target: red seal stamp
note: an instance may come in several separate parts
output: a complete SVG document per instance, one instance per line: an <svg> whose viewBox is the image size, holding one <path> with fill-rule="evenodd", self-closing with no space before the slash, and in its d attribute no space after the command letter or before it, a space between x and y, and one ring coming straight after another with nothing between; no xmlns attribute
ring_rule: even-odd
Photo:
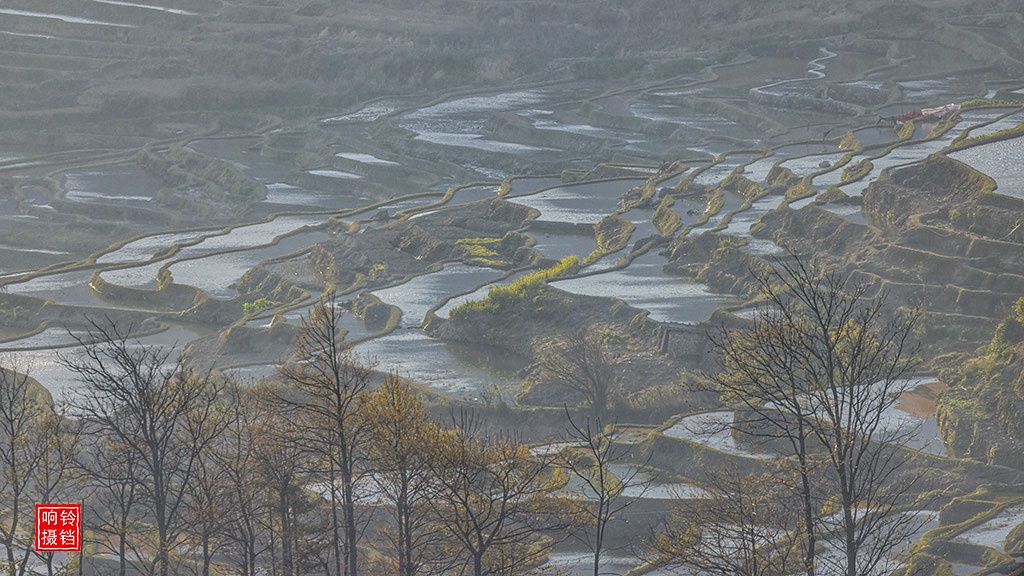
<svg viewBox="0 0 1024 576"><path fill-rule="evenodd" d="M81 504L35 504L35 551L40 552L81 552Z"/></svg>

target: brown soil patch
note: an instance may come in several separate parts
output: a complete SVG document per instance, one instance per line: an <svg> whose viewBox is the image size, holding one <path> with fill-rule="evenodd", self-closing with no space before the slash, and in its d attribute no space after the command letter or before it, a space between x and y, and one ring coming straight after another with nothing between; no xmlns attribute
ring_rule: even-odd
<svg viewBox="0 0 1024 576"><path fill-rule="evenodd" d="M631 426L627 427L619 427L619 436L617 437L617 441L630 444L634 444L645 440L653 428L649 428Z"/></svg>
<svg viewBox="0 0 1024 576"><path fill-rule="evenodd" d="M922 384L911 390L904 393L895 407L900 410L917 417L930 417L935 415L937 406L937 401L940 394L948 388L947 384L937 381L933 382Z"/></svg>

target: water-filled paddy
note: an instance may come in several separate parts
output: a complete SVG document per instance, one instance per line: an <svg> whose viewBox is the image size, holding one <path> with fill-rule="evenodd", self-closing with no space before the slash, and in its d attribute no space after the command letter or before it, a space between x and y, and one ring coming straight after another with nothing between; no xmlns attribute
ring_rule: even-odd
<svg viewBox="0 0 1024 576"><path fill-rule="evenodd" d="M770 208L766 206L760 207L753 205L747 210L733 214L728 226L719 233L746 237L750 237L750 227L757 222L764 213L778 205L782 199L781 197L770 197L765 200L769 200Z"/></svg>
<svg viewBox="0 0 1024 576"><path fill-rule="evenodd" d="M1012 529L1024 522L1024 505L1016 505L1005 509L995 517L958 535L954 540L958 542L962 542L989 547L1004 552L1004 541Z"/></svg>
<svg viewBox="0 0 1024 576"><path fill-rule="evenodd" d="M56 327L49 327L44 330L32 336L11 342L0 343L0 350L6 351L11 350L26 350L35 348L58 347L73 345L75 342L73 335L84 335L78 331L69 332L67 329ZM4 360L5 352L0 352L0 360Z"/></svg>
<svg viewBox="0 0 1024 576"><path fill-rule="evenodd" d="M362 176L348 172L331 169L316 169L307 171L310 175L347 180L355 180L362 179Z"/></svg>
<svg viewBox="0 0 1024 576"><path fill-rule="evenodd" d="M237 291L231 287L236 282L249 270L263 260L283 256L306 248L316 243L326 240L329 236L324 232L305 232L284 238L274 245L262 248L217 254L195 259L181 261L171 265L168 269L176 283L189 285L199 288L214 298L229 298L236 295Z"/></svg>
<svg viewBox="0 0 1024 576"><path fill-rule="evenodd" d="M650 311L650 318L659 321L695 324L707 319L718 307L736 303L735 297L713 293L704 285L680 277L666 276L662 270L666 259L656 253L650 252L637 258L626 268L573 279L553 281L551 285L559 289L578 294L618 298L633 306Z"/></svg>
<svg viewBox="0 0 1024 576"><path fill-rule="evenodd" d="M89 170L64 173L65 199L73 201L86 202L128 204L138 205L149 203L162 185L159 179L146 173L137 167L113 167L103 170Z"/></svg>
<svg viewBox="0 0 1024 576"><path fill-rule="evenodd" d="M16 284L10 284L7 288L9 292L47 299L59 304L75 306L110 307L110 305L100 300L88 285L92 275L92 271L75 271L38 277L27 282Z"/></svg>
<svg viewBox="0 0 1024 576"><path fill-rule="evenodd" d="M35 350L19 350L2 353L6 365L17 368L20 372L27 373L38 381L51 392L55 399L60 399L66 394L73 395L81 385L76 374L62 365L59 360L60 356L75 359L83 358L84 351L76 346L67 348ZM174 327L163 332L139 338L138 342L143 346L158 346L171 353L168 360L172 362L176 359L176 355L192 340L199 335L194 332L178 327ZM134 342L130 345L135 346Z"/></svg>
<svg viewBox="0 0 1024 576"><path fill-rule="evenodd" d="M540 177L538 178L517 178L512 180L510 184L510 189L507 195L508 198L516 197L523 194L527 194L541 189L553 187L561 184L560 178L548 177Z"/></svg>
<svg viewBox="0 0 1024 576"><path fill-rule="evenodd" d="M105 281L117 285L143 289L156 289L156 278L160 268L166 264L166 261L158 261L148 265L131 267L112 270L105 270L100 273L100 277Z"/></svg>
<svg viewBox="0 0 1024 576"><path fill-rule="evenodd" d="M756 183L761 183L765 181L773 165L783 159L775 155L752 162L744 167L742 175L746 178Z"/></svg>
<svg viewBox="0 0 1024 576"><path fill-rule="evenodd" d="M365 164L384 166L399 166L400 163L380 158L371 154L348 152L343 152L341 153L337 153L336 156L342 158Z"/></svg>
<svg viewBox="0 0 1024 576"><path fill-rule="evenodd" d="M304 227L316 226L327 221L330 216L322 215L295 215L291 216L280 216L270 221L238 227L226 234L210 237L195 245L185 247L176 254L175 258L183 258L207 254L217 251L244 248L249 248L270 243L277 237Z"/></svg>
<svg viewBox="0 0 1024 576"><path fill-rule="evenodd" d="M735 155L726 159L719 163L708 168L696 175L693 179L694 182L705 186L714 187L735 170L743 160Z"/></svg>
<svg viewBox="0 0 1024 576"><path fill-rule="evenodd" d="M1024 185L1021 181L1020 172L1021 163L1024 159L1024 136L1013 139L990 143L951 153L949 157L965 163L993 178L997 185L997 193L1024 199Z"/></svg>
<svg viewBox="0 0 1024 576"><path fill-rule="evenodd" d="M828 153L796 157L783 160L781 166L789 169L796 175L800 177L804 177L814 173L826 170L841 161L846 153ZM842 169L834 170L826 174L837 173L841 175ZM818 185L818 180L827 175L822 175L815 178L814 183Z"/></svg>
<svg viewBox="0 0 1024 576"><path fill-rule="evenodd" d="M622 195L633 186L643 183L639 180L611 180L552 188L529 196L515 198L513 202L537 209L541 212L539 220L579 224L595 224L620 207Z"/></svg>
<svg viewBox="0 0 1024 576"><path fill-rule="evenodd" d="M739 456L754 458L774 458L778 456L767 451L739 444L732 433L734 414L731 410L698 414L684 417L678 420L675 424L662 432L669 437L687 440L720 451Z"/></svg>
<svg viewBox="0 0 1024 576"><path fill-rule="evenodd" d="M157 252L175 243L184 243L193 241L205 235L216 234L220 232L200 231L173 233L148 236L128 243L118 249L102 255L96 259L97 263L108 264L146 261L154 257Z"/></svg>
<svg viewBox="0 0 1024 576"><path fill-rule="evenodd" d="M524 361L496 350L444 342L430 338L419 329L400 329L386 336L369 340L356 346L355 350L366 357L378 359L378 369L385 372L395 372L400 375L428 385L436 391L459 398L478 399L481 391L493 385L509 398L516 392L519 382L515 372L526 366Z"/></svg>
<svg viewBox="0 0 1024 576"><path fill-rule="evenodd" d="M51 19L69 23L125 28L137 28L133 25L78 17L53 13L46 13L18 10L0 8L0 14L6 14L14 16L20 16L44 19Z"/></svg>
<svg viewBox="0 0 1024 576"><path fill-rule="evenodd" d="M195 16L199 16L199 13L180 9L170 8L147 4L141 4L128 2L124 2L119 0L91 0L94 2L111 5L133 7L146 9L164 12L178 15Z"/></svg>
<svg viewBox="0 0 1024 576"><path fill-rule="evenodd" d="M447 266L441 271L418 276L403 284L389 288L375 290L371 292L384 302L401 308L403 312L402 319L402 326L419 326L428 310L446 298L468 292L478 285L495 280L501 276L502 272L492 269L458 264Z"/></svg>

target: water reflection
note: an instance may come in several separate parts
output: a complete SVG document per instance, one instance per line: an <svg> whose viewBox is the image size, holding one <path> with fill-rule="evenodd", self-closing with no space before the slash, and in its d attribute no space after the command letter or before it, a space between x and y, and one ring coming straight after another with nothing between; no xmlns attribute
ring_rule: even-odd
<svg viewBox="0 0 1024 576"><path fill-rule="evenodd" d="M440 341L431 338L418 329L400 329L386 336L366 341L356 346L355 350L369 358L375 358L380 362L377 369L397 374L428 385L435 391L460 398L479 399L481 392L493 386L509 398L516 392L519 382L515 374L526 365L525 361L498 350Z"/></svg>
<svg viewBox="0 0 1024 576"><path fill-rule="evenodd" d="M683 278L664 275L662 267L666 262L664 257L652 252L635 259L626 269L611 271L580 278L554 281L551 285L562 290L583 295L618 298L633 306L650 312L650 318L660 321L693 324L706 320L718 307L738 303L736 297L712 293L706 286Z"/></svg>
<svg viewBox="0 0 1024 576"><path fill-rule="evenodd" d="M949 157L965 163L993 178L997 185L997 193L1018 198L1024 199L1024 185L1022 185L1020 172L1021 162L1024 157L1024 136L1013 139L990 143L951 153Z"/></svg>
<svg viewBox="0 0 1024 576"><path fill-rule="evenodd" d="M541 212L540 220L578 224L595 224L605 217L620 208L622 195L633 186L644 183L642 180L614 180L556 187L528 196L516 197L513 202L537 209Z"/></svg>
<svg viewBox="0 0 1024 576"><path fill-rule="evenodd" d="M374 294L384 302L401 308L403 312L402 326L419 326L429 309L448 297L464 293L483 283L492 281L501 276L502 272L497 270L459 264L447 266L441 271L418 276L401 285L373 291Z"/></svg>

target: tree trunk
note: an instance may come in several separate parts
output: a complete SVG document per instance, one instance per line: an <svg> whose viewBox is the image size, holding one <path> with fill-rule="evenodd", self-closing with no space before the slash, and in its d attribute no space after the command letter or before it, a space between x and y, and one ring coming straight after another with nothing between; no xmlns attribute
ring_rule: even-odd
<svg viewBox="0 0 1024 576"><path fill-rule="evenodd" d="M357 576L358 558L357 550L358 536L355 514L355 503L353 475L349 451L343 440L342 447L342 465L341 469L343 485L343 501L345 516L346 546L345 554L347 562L346 576Z"/></svg>
<svg viewBox="0 0 1024 576"><path fill-rule="evenodd" d="M279 497L279 519L281 524L282 568L282 576L293 576L292 547L292 538L288 513L289 504L288 500L287 487L283 485Z"/></svg>
<svg viewBox="0 0 1024 576"><path fill-rule="evenodd" d="M484 576L483 571L482 553L474 554L473 560L474 562L474 576Z"/></svg>
<svg viewBox="0 0 1024 576"><path fill-rule="evenodd" d="M126 550L126 533L120 533L119 536L118 550L119 568L118 576L126 576L127 569Z"/></svg>
<svg viewBox="0 0 1024 576"><path fill-rule="evenodd" d="M206 532L202 538L202 558L203 556L202 573L203 576L210 576L210 568L212 559L212 555L210 549L210 535Z"/></svg>
<svg viewBox="0 0 1024 576"><path fill-rule="evenodd" d="M334 556L335 576L341 576L343 572L342 563L342 555L340 533L340 520L338 514L337 489L337 471L332 458L329 468L329 480L331 488L331 514L332 536L332 545Z"/></svg>

